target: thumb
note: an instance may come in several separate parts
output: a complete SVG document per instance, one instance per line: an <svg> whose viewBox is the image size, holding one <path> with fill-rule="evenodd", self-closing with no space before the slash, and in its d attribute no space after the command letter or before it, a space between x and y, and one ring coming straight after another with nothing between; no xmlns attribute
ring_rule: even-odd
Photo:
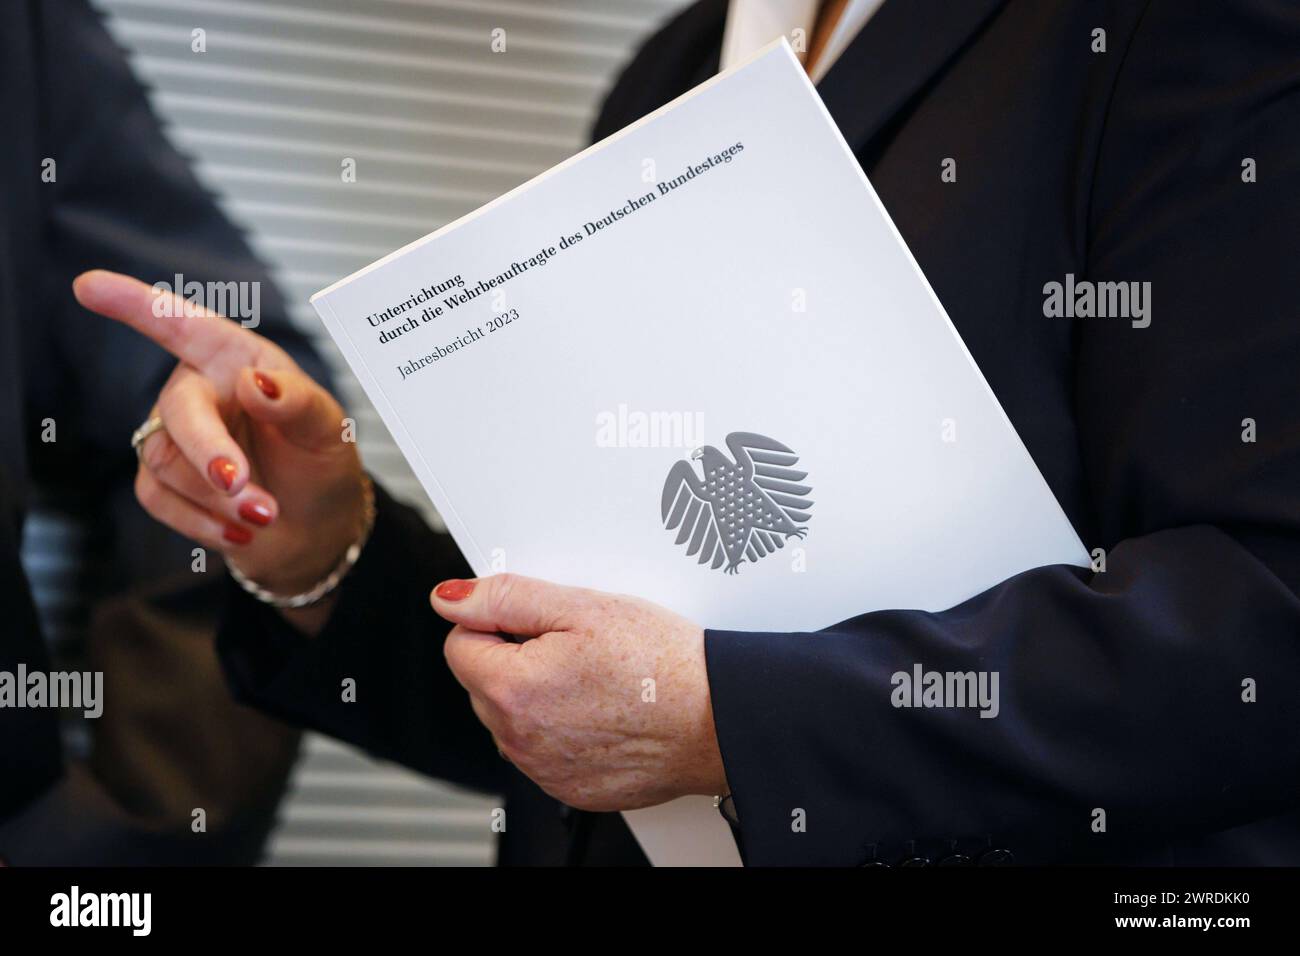
<svg viewBox="0 0 1300 956"><path fill-rule="evenodd" d="M338 445L342 440L344 413L333 396L297 367L258 369L249 367L242 370L236 382L236 396L242 408L254 420L274 425L287 440L303 448L322 450Z"/></svg>
<svg viewBox="0 0 1300 956"><path fill-rule="evenodd" d="M444 581L431 593L431 604L436 612L449 621L479 632L497 632L526 637L534 637L553 631L567 630L573 625L589 592L515 574L501 574L477 579Z"/></svg>

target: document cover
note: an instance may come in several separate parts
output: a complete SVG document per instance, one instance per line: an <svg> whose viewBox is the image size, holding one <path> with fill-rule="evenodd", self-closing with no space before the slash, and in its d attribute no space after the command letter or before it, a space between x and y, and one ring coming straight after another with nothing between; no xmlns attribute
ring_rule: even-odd
<svg viewBox="0 0 1300 956"><path fill-rule="evenodd" d="M1054 563L1088 564L1087 554L790 49L780 40L744 63L478 210L318 293L312 301L478 576L504 570L651 599L712 628L810 632L877 608L946 609L1026 569ZM626 814L645 851L656 864L737 864L732 835L707 796Z"/></svg>

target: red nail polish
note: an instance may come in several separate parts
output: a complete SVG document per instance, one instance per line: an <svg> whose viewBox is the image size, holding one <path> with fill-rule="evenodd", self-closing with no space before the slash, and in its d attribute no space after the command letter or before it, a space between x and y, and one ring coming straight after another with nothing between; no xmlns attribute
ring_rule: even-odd
<svg viewBox="0 0 1300 956"><path fill-rule="evenodd" d="M239 545L244 545L250 543L253 539L253 532L246 528L236 525L231 524L226 526L223 535L226 541Z"/></svg>
<svg viewBox="0 0 1300 956"><path fill-rule="evenodd" d="M270 524L274 518L269 506L260 502L250 501L245 501L238 507L238 513L242 519L252 524L264 527Z"/></svg>
<svg viewBox="0 0 1300 956"><path fill-rule="evenodd" d="M211 481L216 485L224 490L229 491L233 485L238 473L237 464L223 456L218 456L211 461L208 467L208 473Z"/></svg>
<svg viewBox="0 0 1300 956"><path fill-rule="evenodd" d="M269 399L279 399L281 391L277 383L267 375L259 371L254 373L254 379L255 383L261 392Z"/></svg>
<svg viewBox="0 0 1300 956"><path fill-rule="evenodd" d="M476 580L452 579L439 584L435 590L436 596L443 600L453 602L462 600L470 595L476 584Z"/></svg>

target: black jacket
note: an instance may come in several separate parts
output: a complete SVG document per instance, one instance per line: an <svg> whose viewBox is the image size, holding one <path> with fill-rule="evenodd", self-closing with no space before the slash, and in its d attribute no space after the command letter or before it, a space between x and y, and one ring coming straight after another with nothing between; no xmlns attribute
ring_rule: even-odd
<svg viewBox="0 0 1300 956"><path fill-rule="evenodd" d="M128 273L149 281L261 281L261 331L288 349L309 373L325 381L323 365L289 321L284 303L240 236L168 143L125 59L83 0L10 0L0 13L0 114L4 120L4 148L0 150L0 555L0 671L49 671L52 667L18 554L24 518L33 484L63 487L99 518L111 592L169 575L192 582L190 545L153 522L133 500L136 461L128 442L177 362L133 330L82 310L71 294L71 278L94 266ZM183 854L126 812L86 773L68 776L60 749L57 710L0 708L0 856L15 862L156 862L164 859L202 861L206 850L188 839ZM214 600L194 596L191 609L200 617L206 600L209 629L214 619ZM56 441L41 440L47 419L54 422ZM200 722L207 716L190 712L185 719Z"/></svg>
<svg viewBox="0 0 1300 956"><path fill-rule="evenodd" d="M1038 466L1089 548L1105 549L1104 573L1055 566L1024 573L944 614L902 610L865 614L816 635L707 632L707 658L714 713L749 864L926 861L1300 863L1300 387L1300 324L1295 299L1300 216L1300 7L1267 0L1171 0L1047 3L1036 0L889 0L820 83L821 94ZM251 628L258 612L241 602L223 641L230 671L250 699L426 771L514 795L503 861L558 862L564 854L559 812L500 762L444 666L427 590L459 569L453 549L385 500L379 529L326 635L312 645L280 629L272 642ZM648 42L612 91L595 131L604 137L715 72L726 3L708 0L689 9ZM891 675L920 663L928 670L1000 672L1001 716L986 721L970 710L896 710L890 705ZM1152 323L1044 317L1044 285L1075 279L1151 282ZM636 859L616 818L600 817L589 833L598 859ZM341 677L359 676L358 704L337 702ZM956 182L941 180L943 160L956 160ZM1245 681L1255 681L1257 700L1243 700Z"/></svg>

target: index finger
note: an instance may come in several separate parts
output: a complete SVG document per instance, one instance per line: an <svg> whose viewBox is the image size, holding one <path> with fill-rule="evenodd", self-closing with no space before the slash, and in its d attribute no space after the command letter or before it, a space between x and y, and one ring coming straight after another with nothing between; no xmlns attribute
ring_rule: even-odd
<svg viewBox="0 0 1300 956"><path fill-rule="evenodd" d="M217 355L232 350L247 354L246 361L250 361L257 351L257 337L237 324L172 292L157 289L133 277L104 270L92 270L75 277L72 290L79 303L90 310L123 323L149 338L183 362L201 369Z"/></svg>

